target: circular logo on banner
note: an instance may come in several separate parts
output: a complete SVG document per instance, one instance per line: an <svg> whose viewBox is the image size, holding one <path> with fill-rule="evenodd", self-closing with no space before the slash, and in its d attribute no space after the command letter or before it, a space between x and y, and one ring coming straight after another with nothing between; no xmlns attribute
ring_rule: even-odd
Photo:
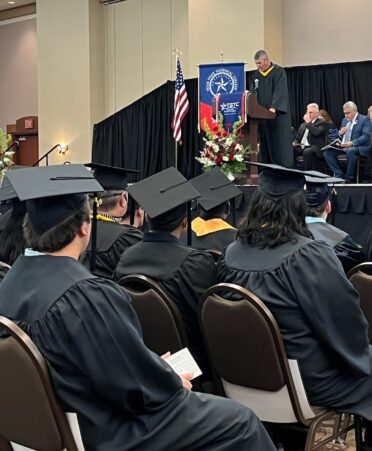
<svg viewBox="0 0 372 451"><path fill-rule="evenodd" d="M237 90L238 83L236 77L234 73L227 69L218 69L212 72L209 76L206 82L206 90L214 96L218 94L230 94Z"/></svg>

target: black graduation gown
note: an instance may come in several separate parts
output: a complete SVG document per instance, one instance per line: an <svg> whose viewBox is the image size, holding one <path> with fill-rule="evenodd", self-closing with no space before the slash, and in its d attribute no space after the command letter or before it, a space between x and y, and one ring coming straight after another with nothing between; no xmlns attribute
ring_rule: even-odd
<svg viewBox="0 0 372 451"><path fill-rule="evenodd" d="M179 378L165 362L145 347L136 315L130 304L130 299L124 290L112 281L92 276L85 267L72 258L45 255L29 257L20 256L0 286L0 314L16 321L32 339L46 360L57 395L65 411L76 412L86 451L112 451L139 450L143 451L212 449L217 450L243 449L274 450L262 426L252 412L235 403L213 396L190 392L183 388Z"/></svg>
<svg viewBox="0 0 372 451"><path fill-rule="evenodd" d="M196 249L205 250L214 250L221 251L228 245L236 239L236 229L231 227L228 223L219 218L204 221L202 218L198 217L192 223L192 247ZM203 230L196 230L194 226L196 220L201 222L202 220Z"/></svg>
<svg viewBox="0 0 372 451"><path fill-rule="evenodd" d="M111 221L97 220L97 237L96 260L95 270L93 272L96 276L112 279L117 265L122 254L131 246L142 240L143 234L140 230L129 225L122 225ZM91 268L91 241L87 249L80 258L81 263L90 270Z"/></svg>
<svg viewBox="0 0 372 451"><path fill-rule="evenodd" d="M286 73L283 68L275 64L269 75L263 76L258 69L252 75L250 81L250 90L254 92L254 80L258 80L257 99L259 104L267 108L276 108L276 118L269 120L262 120L259 124L260 146L259 158L260 162L277 164L287 167L293 166L292 133L290 108Z"/></svg>
<svg viewBox="0 0 372 451"><path fill-rule="evenodd" d="M5 276L8 272L10 268L10 266L9 265L5 263L0 261L0 284L2 280L3 280Z"/></svg>
<svg viewBox="0 0 372 451"><path fill-rule="evenodd" d="M372 355L368 340L368 325L359 303L359 295L347 278L339 261L332 250L327 244L298 236L297 244L287 243L272 249L264 249L252 248L238 240L227 248L219 262L217 273L218 282L235 283L247 288L258 296L268 307L277 321L283 337L288 357L298 361L305 388L311 404L343 410L361 415L371 421L372 417Z"/></svg>
<svg viewBox="0 0 372 451"><path fill-rule="evenodd" d="M203 376L209 377L209 368L199 325L197 313L200 298L203 292L215 283L215 274L216 268L213 257L207 252L193 249L182 245L177 238L168 233L149 232L144 234L143 241L128 249L119 261L115 275L115 281L129 274L141 274L157 280L166 293L175 303L180 311L185 324L190 346L190 350L203 372Z"/></svg>
<svg viewBox="0 0 372 451"><path fill-rule="evenodd" d="M340 260L345 272L346 273L355 266L365 261L365 257L362 246L357 244L347 233L326 222L311 222L306 224L313 235L315 240L324 241L332 247L336 255Z"/></svg>

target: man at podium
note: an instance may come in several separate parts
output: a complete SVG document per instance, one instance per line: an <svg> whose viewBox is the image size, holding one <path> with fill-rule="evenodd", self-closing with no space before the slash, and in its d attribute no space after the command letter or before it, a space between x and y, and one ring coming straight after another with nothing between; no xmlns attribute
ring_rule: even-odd
<svg viewBox="0 0 372 451"><path fill-rule="evenodd" d="M250 92L256 92L258 103L277 115L274 119L266 120L261 120L259 126L259 134L260 150L259 157L261 162L266 163L272 163L288 167L293 166L292 135L289 99L286 74L283 68L271 62L265 50L258 50L254 56L255 62L257 69L250 78Z"/></svg>

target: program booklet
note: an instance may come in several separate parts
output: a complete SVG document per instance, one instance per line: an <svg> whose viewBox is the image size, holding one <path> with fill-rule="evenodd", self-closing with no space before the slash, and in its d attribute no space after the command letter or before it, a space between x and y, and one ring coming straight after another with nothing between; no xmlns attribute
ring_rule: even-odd
<svg viewBox="0 0 372 451"><path fill-rule="evenodd" d="M327 145L320 149L323 151L324 150L331 149L335 149L341 151L346 151L347 149L341 147L342 141L338 138L336 139Z"/></svg>
<svg viewBox="0 0 372 451"><path fill-rule="evenodd" d="M202 372L188 349L189 348L185 348L177 352L164 359L172 368L175 372L179 375L190 373L194 374L193 375L192 379L194 379L202 374Z"/></svg>

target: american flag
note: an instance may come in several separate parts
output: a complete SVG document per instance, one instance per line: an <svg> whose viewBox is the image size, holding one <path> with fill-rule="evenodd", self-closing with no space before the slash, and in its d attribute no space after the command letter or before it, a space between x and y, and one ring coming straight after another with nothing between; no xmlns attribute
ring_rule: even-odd
<svg viewBox="0 0 372 451"><path fill-rule="evenodd" d="M177 58L177 65L175 87L174 115L172 123L173 132L173 136L176 141L181 143L181 124L189 108L189 103L186 90L179 58Z"/></svg>

